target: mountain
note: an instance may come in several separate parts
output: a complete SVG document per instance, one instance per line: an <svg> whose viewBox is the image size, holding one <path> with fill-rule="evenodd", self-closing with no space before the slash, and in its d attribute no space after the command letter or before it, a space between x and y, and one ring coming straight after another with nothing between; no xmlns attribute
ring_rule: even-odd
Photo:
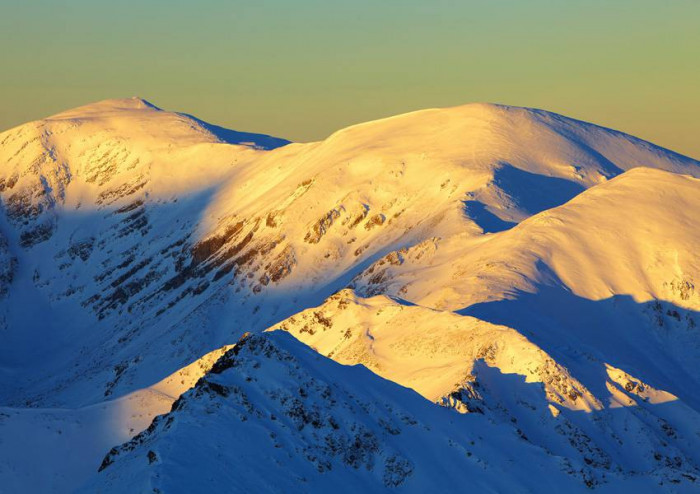
<svg viewBox="0 0 700 494"><path fill-rule="evenodd" d="M105 469L93 479L107 449L127 441L196 382L241 334L281 328L341 364L362 364L381 377L417 391L424 398L397 398L408 411L443 405L452 410L424 413L431 422L440 414L466 424L480 414L499 431L508 430L550 459L542 463L554 479L563 471L580 483L604 488L623 482L685 489L698 477L698 411L700 295L696 289L700 163L622 133L539 110L482 104L416 112L347 128L320 142L299 144L268 136L227 130L137 99L102 101L0 133L0 260L0 408L0 430L23 431L0 448L2 484L43 491L51 484L58 491L74 490L87 481L119 490L119 477ZM158 428L153 440L187 444L195 430L226 428L228 418L205 419L195 386L184 395L194 403L182 437ZM353 374L342 393L347 399L383 382L374 374ZM305 371L316 372L299 343L282 343ZM75 474L66 475L65 450L78 443ZM35 450L48 455L41 478L33 478ZM260 393L289 378L272 371ZM380 482L376 472L358 477L359 486ZM150 474L125 467L125 475L140 482ZM43 430L71 431L63 440ZM309 481L322 487L334 474ZM309 439L289 432L289 444ZM347 424L369 420L350 413ZM25 436L24 456L13 455ZM503 481L515 485L525 480L515 476ZM343 369L322 359L327 369Z"/></svg>
<svg viewBox="0 0 700 494"><path fill-rule="evenodd" d="M344 367L322 357L285 333L245 338L216 363L209 373L175 403L171 412L156 418L151 427L127 443L110 451L101 463L101 473L85 492L170 492L215 491L238 492L262 491L279 492L320 491L339 488L347 491L395 488L402 491L445 490L461 485L481 490L505 491L565 488L581 491L585 488L559 469L559 461L521 440L518 436L483 419L461 416L431 405L409 390L380 379L361 367ZM528 456L528 467L518 461ZM506 476L502 470L504 464L510 465Z"/></svg>

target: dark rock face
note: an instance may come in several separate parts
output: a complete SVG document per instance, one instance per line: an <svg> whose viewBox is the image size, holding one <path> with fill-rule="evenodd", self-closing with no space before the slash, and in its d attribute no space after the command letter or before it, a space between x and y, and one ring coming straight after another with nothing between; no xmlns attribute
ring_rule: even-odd
<svg viewBox="0 0 700 494"><path fill-rule="evenodd" d="M14 280L18 262L17 257L12 254L7 240L4 235L0 231L0 298L6 296Z"/></svg>
<svg viewBox="0 0 700 494"><path fill-rule="evenodd" d="M45 241L49 239L53 233L55 225L50 223L45 223L37 225L31 229L22 231L20 238L20 245L23 247L28 248Z"/></svg>
<svg viewBox="0 0 700 494"><path fill-rule="evenodd" d="M317 244L334 222L336 220L341 216L341 211L345 211L341 205L340 208L334 209L330 211L316 222L305 236L304 241L311 244Z"/></svg>

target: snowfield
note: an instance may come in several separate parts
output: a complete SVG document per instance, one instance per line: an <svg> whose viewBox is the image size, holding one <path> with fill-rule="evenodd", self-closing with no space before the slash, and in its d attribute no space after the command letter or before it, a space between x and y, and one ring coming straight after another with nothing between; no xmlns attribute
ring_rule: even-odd
<svg viewBox="0 0 700 494"><path fill-rule="evenodd" d="M346 128L317 143L293 143L271 136L227 130L135 98L101 101L0 133L0 492L176 492L443 491L471 487L480 492L641 491L694 492L700 485L700 163L625 134L539 110L484 104L415 112Z"/></svg>

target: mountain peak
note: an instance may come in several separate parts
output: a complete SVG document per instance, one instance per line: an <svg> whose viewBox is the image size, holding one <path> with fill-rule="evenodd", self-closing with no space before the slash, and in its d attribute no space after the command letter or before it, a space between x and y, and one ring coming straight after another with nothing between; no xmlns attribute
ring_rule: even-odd
<svg viewBox="0 0 700 494"><path fill-rule="evenodd" d="M114 104L118 107L123 107L132 109L145 110L156 110L160 111L162 109L143 98L135 96L128 98L103 100L103 103L110 103Z"/></svg>
<svg viewBox="0 0 700 494"><path fill-rule="evenodd" d="M700 267L700 180L700 163L624 134L541 110L481 103L422 111L350 127L321 142L283 145L287 141L217 127L180 112L161 111L140 97L99 101L0 134L0 332L0 466L0 485L19 492L72 491L93 479L92 491L142 491L144 486L170 492L229 489L268 490L377 490L391 484L406 492L469 485L479 490L569 491L617 481L682 489L700 478L700 407L695 390L699 387ZM230 346L245 331L254 335L229 355L237 365L212 367L212 349ZM190 386L171 414L156 419L150 433L134 435ZM122 443L107 470L96 474L107 448Z"/></svg>
<svg viewBox="0 0 700 494"><path fill-rule="evenodd" d="M129 98L123 98L107 99L81 106L61 112L49 118L52 119L57 119L83 117L90 117L102 114L113 114L119 112L148 111L161 111L161 109L144 99L139 97L134 96Z"/></svg>

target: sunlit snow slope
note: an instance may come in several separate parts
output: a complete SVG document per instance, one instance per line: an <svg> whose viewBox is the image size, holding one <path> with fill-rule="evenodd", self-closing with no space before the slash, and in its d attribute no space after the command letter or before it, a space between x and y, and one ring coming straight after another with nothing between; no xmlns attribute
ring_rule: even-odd
<svg viewBox="0 0 700 494"><path fill-rule="evenodd" d="M423 396L390 393L407 412L445 406L451 410L425 411L426 426L443 432L388 444L405 458L416 440L436 445L460 429L511 435L546 459L541 464L557 482L541 486L548 490L567 483L604 489L619 485L690 490L700 476L700 402L695 391L700 383L700 253L700 163L625 134L539 110L480 104L416 112L347 128L318 143L296 144L268 136L226 130L135 98L99 102L0 133L0 431L0 484L27 491L69 491L87 483L116 489L146 489L148 460L124 459L96 474L107 449L132 437L209 369L216 358L244 333L281 328L340 364L363 364L375 374L350 372L341 392L345 401L386 378ZM227 427L233 416L210 417L195 388L186 395L194 403L179 433L158 429L148 439L173 445L171 462L183 461L192 433L231 448L216 430ZM383 489L381 470L359 470L330 454L327 475L300 452L281 471L314 468L308 489L351 477L353 486ZM412 456L416 480L402 481L403 489L423 489L432 466ZM167 493L186 486L167 464L154 467ZM292 379L271 371L256 396ZM340 434L357 421L372 420L349 406ZM298 486L289 474L266 485L270 489ZM198 462L232 461L232 457L208 458L216 448L196 452ZM458 481L472 466L456 473L456 466L434 476ZM271 466L254 461L245 475L265 475ZM285 432L285 440L300 447L309 437ZM304 356L294 364L314 376L313 364ZM502 486L527 485L515 472ZM291 355L307 352L284 336ZM282 434L256 415L260 430ZM497 450L482 451L491 466L498 460ZM275 445L265 443L256 454L271 455ZM277 407L257 398L251 406ZM220 407L238 406L219 396ZM484 473L484 485L498 480Z"/></svg>

